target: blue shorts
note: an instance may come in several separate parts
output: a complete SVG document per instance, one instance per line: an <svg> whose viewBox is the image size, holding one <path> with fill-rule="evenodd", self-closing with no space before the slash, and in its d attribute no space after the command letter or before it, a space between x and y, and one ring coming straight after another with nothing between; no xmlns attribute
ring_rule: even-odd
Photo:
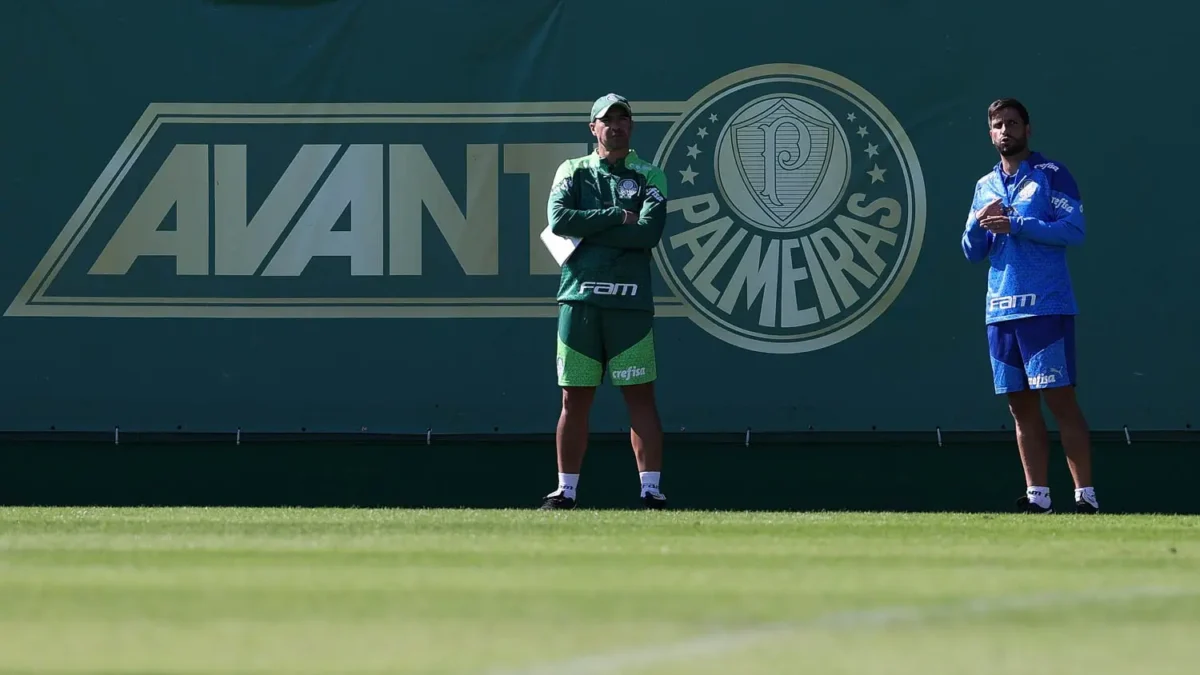
<svg viewBox="0 0 1200 675"><path fill-rule="evenodd" d="M1045 315L1004 321L987 325L987 333L996 394L1002 394L1030 389L1034 390L1065 386L1074 386L1076 382L1074 315Z"/></svg>

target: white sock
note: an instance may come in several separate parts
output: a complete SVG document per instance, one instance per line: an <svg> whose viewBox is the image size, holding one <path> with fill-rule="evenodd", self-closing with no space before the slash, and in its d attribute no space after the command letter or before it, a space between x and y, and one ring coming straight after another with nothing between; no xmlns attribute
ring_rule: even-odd
<svg viewBox="0 0 1200 675"><path fill-rule="evenodd" d="M659 487L661 472L640 472L641 488L641 496L648 494L661 495Z"/></svg>
<svg viewBox="0 0 1200 675"><path fill-rule="evenodd" d="M1098 504L1093 487L1085 487L1075 489L1075 497L1076 501L1085 501L1094 507L1098 508Z"/></svg>
<svg viewBox="0 0 1200 675"><path fill-rule="evenodd" d="M558 488L551 495L558 494L570 499L576 499L576 490L580 474L574 474L558 473Z"/></svg>
<svg viewBox="0 0 1200 675"><path fill-rule="evenodd" d="M1050 491L1049 487L1037 486L1028 486L1026 493L1027 497L1031 503L1043 508L1048 508L1051 506Z"/></svg>

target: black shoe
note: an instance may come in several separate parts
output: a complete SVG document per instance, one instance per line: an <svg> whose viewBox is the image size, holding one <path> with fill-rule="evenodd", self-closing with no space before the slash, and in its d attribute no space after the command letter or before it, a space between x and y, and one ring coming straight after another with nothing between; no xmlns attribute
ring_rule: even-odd
<svg viewBox="0 0 1200 675"><path fill-rule="evenodd" d="M564 496L560 494L554 494L545 498L538 510L570 510L576 508L576 500Z"/></svg>
<svg viewBox="0 0 1200 675"><path fill-rule="evenodd" d="M1053 513L1052 507L1048 508L1039 506L1031 502L1027 496L1021 496L1016 502L1018 510L1023 513L1036 514L1049 514Z"/></svg>
<svg viewBox="0 0 1200 675"><path fill-rule="evenodd" d="M667 501L664 495L648 493L642 496L642 501L644 509L661 510L666 508Z"/></svg>
<svg viewBox="0 0 1200 675"><path fill-rule="evenodd" d="M1081 499L1076 501L1076 511L1080 514L1095 514L1099 512L1099 508L1083 499Z"/></svg>

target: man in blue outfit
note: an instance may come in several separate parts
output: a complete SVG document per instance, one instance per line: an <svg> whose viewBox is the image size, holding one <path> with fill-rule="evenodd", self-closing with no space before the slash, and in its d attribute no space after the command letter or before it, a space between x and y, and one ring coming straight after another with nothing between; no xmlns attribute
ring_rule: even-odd
<svg viewBox="0 0 1200 675"><path fill-rule="evenodd" d="M988 110L991 141L1001 157L993 170L978 180L962 240L963 253L971 263L990 259L985 319L996 394L1007 394L1027 486L1026 494L1018 500L1019 509L1030 514L1053 512L1048 483L1049 440L1041 406L1043 398L1059 425L1062 442L1075 485L1075 506L1079 513L1096 513L1099 508L1092 485L1089 428L1075 397L1076 378L1074 319L1077 309L1066 259L1068 247L1082 244L1085 236L1085 222L1079 189L1066 167L1028 149L1031 132L1027 110L1018 100L1008 98L995 101Z"/></svg>

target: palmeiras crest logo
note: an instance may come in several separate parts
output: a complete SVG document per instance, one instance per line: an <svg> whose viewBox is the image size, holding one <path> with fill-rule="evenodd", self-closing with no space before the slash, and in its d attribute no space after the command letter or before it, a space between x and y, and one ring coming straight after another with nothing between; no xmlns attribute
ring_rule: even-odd
<svg viewBox="0 0 1200 675"><path fill-rule="evenodd" d="M866 90L837 74L804 65L774 64L740 70L716 81L691 98L661 144L654 162L667 174L669 199L667 225L654 257L671 290L689 306L691 319L711 334L740 348L767 353L797 353L822 349L851 337L880 317L903 289L916 263L924 237L926 206L924 181L913 145L892 113Z"/></svg>
<svg viewBox="0 0 1200 675"><path fill-rule="evenodd" d="M631 199L637 194L639 187L638 183L632 179L625 178L618 183L617 190L618 197L622 199Z"/></svg>

